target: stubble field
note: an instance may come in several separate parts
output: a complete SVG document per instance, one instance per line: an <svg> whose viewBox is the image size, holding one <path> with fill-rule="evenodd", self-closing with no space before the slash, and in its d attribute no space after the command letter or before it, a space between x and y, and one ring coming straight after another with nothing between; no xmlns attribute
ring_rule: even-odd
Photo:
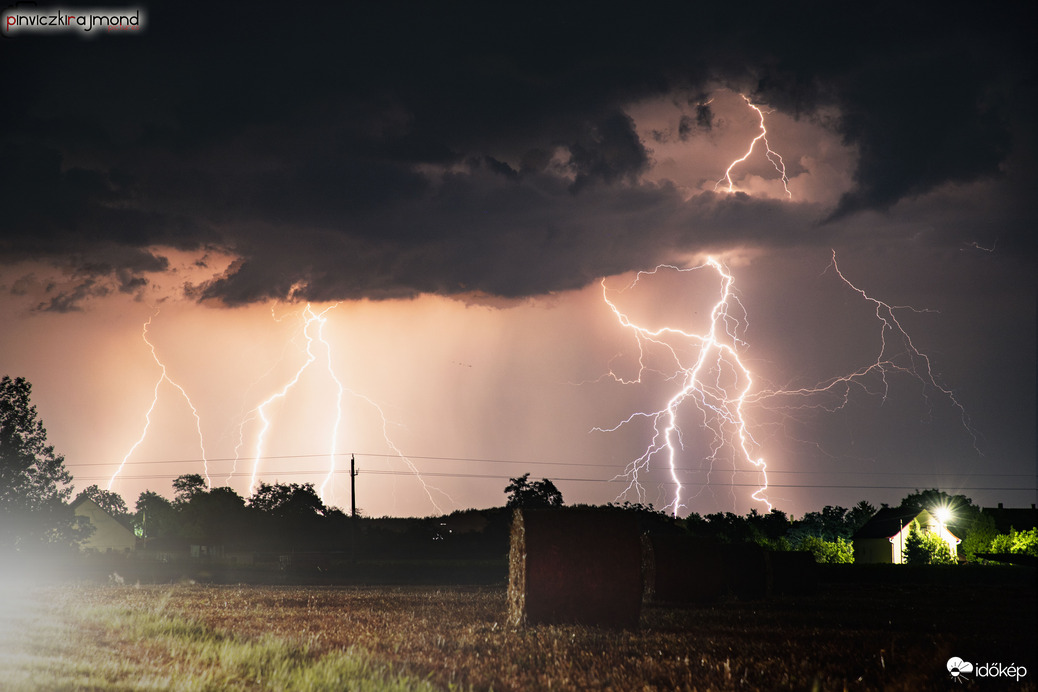
<svg viewBox="0 0 1038 692"><path fill-rule="evenodd" d="M681 606L646 605L637 632L570 626L507 628L505 590L501 587L367 587L159 585L56 586L29 588L21 599L6 601L0 619L0 687L7 689L442 689L544 690L549 689L644 690L949 689L954 683L945 667L950 657L1028 667L1027 674L1019 680L969 677L970 689L1037 689L1034 572L1001 574L998 579L961 578L830 581L813 596Z"/></svg>

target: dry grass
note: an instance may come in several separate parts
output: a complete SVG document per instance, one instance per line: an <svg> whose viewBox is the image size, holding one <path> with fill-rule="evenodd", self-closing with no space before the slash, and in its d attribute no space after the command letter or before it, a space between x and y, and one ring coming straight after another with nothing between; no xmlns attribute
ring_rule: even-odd
<svg viewBox="0 0 1038 692"><path fill-rule="evenodd" d="M315 649L307 638L290 634L241 634L211 627L203 619L178 614L170 605L178 598L174 590L137 590L93 588L54 588L24 592L7 601L0 615L0 690L362 690L425 691L438 689L428 682L400 674L361 650L332 651Z"/></svg>
<svg viewBox="0 0 1038 692"><path fill-rule="evenodd" d="M504 589L153 586L149 587L69 587L47 591L52 612L79 612L78 626L95 649L112 651L161 682L196 667L200 658L227 655L170 646L170 642L225 637L237 642L270 642L312 664L330 656L353 655L378 674L372 680L431 681L443 688L511 690L552 689L672 690L677 689L878 689L911 690L948 689L950 680L943 666L950 656L1028 666L1028 677L1013 689L1036 689L1034 585L1004 585L979 594L975 587L893 585L868 587L832 584L813 598L742 601L685 608L646 607L638 631L617 631L576 626L506 627L507 605ZM107 613L149 613L157 619L134 636L118 633L119 622L104 620ZM146 629L169 620L188 631L167 641ZM1002 687L995 681L976 681L991 689Z"/></svg>

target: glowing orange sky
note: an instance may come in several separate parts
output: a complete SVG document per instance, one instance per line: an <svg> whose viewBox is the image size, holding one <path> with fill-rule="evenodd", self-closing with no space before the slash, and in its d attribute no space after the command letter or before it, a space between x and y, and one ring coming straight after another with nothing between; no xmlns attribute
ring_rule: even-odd
<svg viewBox="0 0 1038 692"><path fill-rule="evenodd" d="M636 371L637 346L602 303L599 286L494 308L431 295L408 301L344 302L326 313L325 339L332 345L334 371L347 388L379 404L389 422L388 434L435 488L436 506L383 439L379 414L365 399L346 394L336 462L338 472L324 497L330 505L349 506L347 464L353 452L361 469L358 504L368 515L418 515L500 503L507 478L526 472L555 478L570 501L603 502L614 500L625 484L609 481L648 441L645 427L609 434L589 432L596 426L612 426L637 408L655 408L669 389L663 380L647 386L622 386L603 376L610 369ZM140 435L159 371L141 337L142 324L154 314L148 333L171 378L186 389L199 412L214 485L229 485L247 497L258 421L246 422L235 475L230 475L243 416L288 381L306 359L301 305L273 304L231 309L167 300L159 310L125 296L111 296L82 313L35 315L20 322L26 331L3 339L6 369L28 377L51 440L65 456L78 486L104 484ZM334 420L336 391L316 349L317 361L282 402L270 407L272 425L259 473L262 480L321 484L329 467L329 441ZM178 391L163 383L148 435L132 455L113 488L132 503L144 488L168 494L174 475L203 471L193 417ZM716 294L705 278L671 276L626 299L648 324L678 323L699 330ZM688 475L691 510L750 509L755 477L721 461L709 487L696 484L704 475ZM751 414L777 485L805 478L782 473L803 471L797 449L817 444L779 426L783 417L759 409ZM752 337L768 333L753 327L759 288L748 281L742 296L751 311L746 360L764 381L782 383L782 367ZM806 512L810 493L779 487L768 494L778 507ZM860 322L857 339L866 344L876 332L863 305L846 315L816 316L836 323L844 318ZM663 507L670 499L663 467L647 478L651 502ZM686 439L685 469L701 469L708 439ZM863 459L832 457L829 469L845 473L862 467ZM751 276L761 259L738 266L736 276ZM835 282L819 282L812 291L838 293ZM800 375L822 378L832 366L821 360L817 372ZM855 361L854 349L845 343L846 355L833 360ZM795 308L785 317L798 320Z"/></svg>

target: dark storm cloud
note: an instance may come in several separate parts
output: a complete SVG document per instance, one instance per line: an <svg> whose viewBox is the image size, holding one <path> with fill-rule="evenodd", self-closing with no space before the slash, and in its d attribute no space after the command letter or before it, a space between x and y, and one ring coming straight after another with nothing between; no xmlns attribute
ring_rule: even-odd
<svg viewBox="0 0 1038 692"><path fill-rule="evenodd" d="M140 263L131 252L159 244L185 249L228 248L242 259L196 295L236 303L293 293L314 299L478 290L508 296L571 288L604 273L639 267L674 252L744 244L815 244L833 236L842 220L864 210L885 210L941 185L1001 175L1013 152L1029 145L1015 139L1034 105L1034 4L1012 4L979 10L971 4L885 3L822 9L815 3L621 8L610 6L497 7L490 4L345 3L332 8L207 6L201 13L158 1L148 6L149 28L140 36L79 38L26 36L3 42L9 107L0 116L0 209L0 250L7 261L36 257L79 262L85 278L105 266L119 290L136 290L161 264ZM720 81L794 116L811 117L830 106L840 115L831 126L861 154L852 189L830 213L829 229L816 224L827 212L798 205L777 207L740 196L683 198L672 188L640 181L650 159L622 107L640 99L683 91L697 95ZM1006 244L1029 248L1031 210L1026 209L1002 231ZM715 114L703 103L679 136L710 129ZM85 283L48 309L74 306L93 289Z"/></svg>
<svg viewBox="0 0 1038 692"><path fill-rule="evenodd" d="M1010 149L1010 134L1001 119L1005 113L990 100L997 97L982 92L977 79L969 73L976 68L967 55L952 58L932 56L908 64L894 65L880 69L848 90L848 102L858 104L869 103L869 95L885 92L886 97L867 110L848 110L844 115L841 127L846 139L859 144L860 159L856 176L859 186L842 199L836 214L841 215L867 208L888 208L902 198L927 191L944 182L967 182L984 175L995 175ZM962 101L977 104L974 109L962 109ZM922 89L927 99L920 103L918 97Z"/></svg>
<svg viewBox="0 0 1038 692"><path fill-rule="evenodd" d="M607 115L597 123L589 125L579 140L568 145L570 164L576 175L571 191L577 192L595 181L610 183L625 180L634 182L638 174L648 166L648 156L635 131L633 120L623 113L615 112Z"/></svg>
<svg viewBox="0 0 1038 692"><path fill-rule="evenodd" d="M59 265L63 274L62 279L52 279L42 284L33 272L22 276L13 282L10 291L13 295L29 295L35 287L41 290L46 298L35 305L34 309L39 312L55 312L62 313L82 311L87 300L106 296L116 291L141 299L150 281L141 274L163 272L169 268L169 262L167 258L136 249L114 246L105 251L97 250L87 256L74 254L62 260ZM103 254L106 258L102 261L93 259Z"/></svg>
<svg viewBox="0 0 1038 692"><path fill-rule="evenodd" d="M85 259L87 272L91 265L111 258L127 269L144 262L140 269L154 271L166 268L146 260L150 256L135 249L157 243L193 247L203 235L194 233L189 220L154 213L138 207L137 192L120 179L126 175L115 168L107 170L70 164L57 149L49 145L9 141L0 146L0 207L3 211L4 224L0 224L0 250L7 259L22 259L28 257L60 257L79 252ZM116 249L114 257L106 246ZM20 140L21 136L13 135L10 140Z"/></svg>
<svg viewBox="0 0 1038 692"><path fill-rule="evenodd" d="M82 303L89 298L104 297L110 293L109 288L95 279L86 279L78 282L70 288L56 291L54 286L48 287L48 293L54 292L48 299L38 304L35 309L40 312L53 312L62 313L82 311Z"/></svg>
<svg viewBox="0 0 1038 692"><path fill-rule="evenodd" d="M697 104L695 107L695 118L686 115L681 117L678 130L680 139L684 141L695 134L698 130L708 132L712 130L714 117L713 111L709 104Z"/></svg>
<svg viewBox="0 0 1038 692"><path fill-rule="evenodd" d="M195 290L200 297L217 298L233 304L286 296L320 301L344 298L409 296L424 292L451 294L474 292L513 297L581 287L598 277L666 261L675 247L708 251L730 248L733 237L753 246L779 246L803 242L816 243L832 237L832 228L816 224L819 210L805 205L790 205L774 200L756 200L743 195L703 194L686 203L672 185L611 186L590 184L574 193L569 179L549 174L504 174L489 166L478 165L446 176L424 194L399 204L395 211L378 219L373 232L360 235L339 230L312 228L297 232L290 244L278 228L251 224L249 252L222 277ZM293 266L293 272L276 273L272 267Z"/></svg>

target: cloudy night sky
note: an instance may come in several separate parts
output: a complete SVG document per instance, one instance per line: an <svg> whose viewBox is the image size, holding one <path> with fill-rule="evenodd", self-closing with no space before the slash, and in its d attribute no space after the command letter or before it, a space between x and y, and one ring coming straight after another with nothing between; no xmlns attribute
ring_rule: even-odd
<svg viewBox="0 0 1038 692"><path fill-rule="evenodd" d="M140 3L143 30L111 34L9 32L0 43L4 72L0 135L0 374L27 377L47 433L81 488L109 484L132 505L144 488L170 495L174 476L198 472L247 496L254 481L313 482L329 505L349 507L349 455L359 466L357 505L369 516L415 516L502 504L509 476L553 478L569 504L629 499L687 512L767 510L757 459L767 465L767 502L797 516L827 504L894 503L917 487L965 493L981 505L1029 506L1035 499L1036 20L1034 3L673 4L338 3L334 5ZM643 458L655 435L652 413L664 429L671 401L678 429L668 437L674 449Z"/></svg>

